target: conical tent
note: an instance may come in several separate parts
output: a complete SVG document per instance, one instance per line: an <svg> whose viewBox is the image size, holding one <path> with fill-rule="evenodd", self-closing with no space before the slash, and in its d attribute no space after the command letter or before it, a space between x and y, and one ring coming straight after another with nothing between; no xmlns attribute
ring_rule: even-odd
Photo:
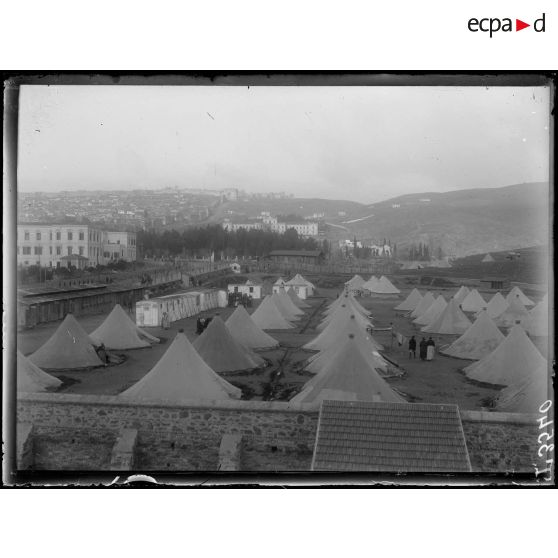
<svg viewBox="0 0 558 558"><path fill-rule="evenodd" d="M34 364L19 351L17 351L17 368L16 372L17 380L17 392L41 392L55 389L63 384L60 380L46 373Z"/></svg>
<svg viewBox="0 0 558 558"><path fill-rule="evenodd" d="M278 293L274 293L270 296L273 303L277 308L285 319L289 321L297 321L304 313L300 314L301 310L297 308L297 312L292 311L292 306L294 306L288 297L287 298L290 304L288 305L283 297L280 297Z"/></svg>
<svg viewBox="0 0 558 558"><path fill-rule="evenodd" d="M488 302L486 310L488 314L492 319L496 318L502 314L509 306L509 305L505 298L500 294L502 293L498 292L491 298L492 299Z"/></svg>
<svg viewBox="0 0 558 558"><path fill-rule="evenodd" d="M507 337L501 342L495 350L479 361L464 368L465 374L471 379L482 382L506 386L517 386L532 376L534 370L547 365L546 361L538 350L528 337L522 327L515 325L511 330Z"/></svg>
<svg viewBox="0 0 558 558"><path fill-rule="evenodd" d="M233 398L237 399L241 397L241 390L227 382L214 372L199 355L183 333L178 333L173 342L155 366L140 381L119 395L124 398L141 400L150 399L178 402L185 400L227 400Z"/></svg>
<svg viewBox="0 0 558 558"><path fill-rule="evenodd" d="M304 315L304 311L297 307L293 302L289 296L284 288L281 288L271 296L280 301L279 304L276 304L280 310L284 309L287 313L295 317L295 319ZM286 315L287 319L289 319Z"/></svg>
<svg viewBox="0 0 558 558"><path fill-rule="evenodd" d="M548 305L543 299L529 312L529 316L525 322L525 329L530 335L537 336L548 336Z"/></svg>
<svg viewBox="0 0 558 558"><path fill-rule="evenodd" d="M447 303L441 294L436 299L425 312L418 317L413 320L413 323L420 325L427 325L431 323L443 312L447 305Z"/></svg>
<svg viewBox="0 0 558 558"><path fill-rule="evenodd" d="M103 343L107 349L111 349L120 350L142 348L151 346L149 342L141 337L143 333L137 325L133 322L118 303L99 327L90 334L91 339L98 344Z"/></svg>
<svg viewBox="0 0 558 558"><path fill-rule="evenodd" d="M379 281L379 280L376 276L372 275L369 280L364 283L363 285L363 289L372 292L374 292L378 285Z"/></svg>
<svg viewBox="0 0 558 558"><path fill-rule="evenodd" d="M447 348L439 351L443 354L454 357L463 359L478 360L483 358L496 349L505 338L486 311L482 311L475 321L463 335L456 340Z"/></svg>
<svg viewBox="0 0 558 558"><path fill-rule="evenodd" d="M354 275L350 280L345 283L346 286L352 289L360 289L366 281L359 275Z"/></svg>
<svg viewBox="0 0 558 558"><path fill-rule="evenodd" d="M487 253L484 258L483 258L481 262L484 263L494 262L495 261L493 257L492 257L490 253Z"/></svg>
<svg viewBox="0 0 558 558"><path fill-rule="evenodd" d="M453 299L451 299L441 314L431 323L420 330L423 332L438 334L462 334L470 327L471 323L465 315L459 308L457 302Z"/></svg>
<svg viewBox="0 0 558 558"><path fill-rule="evenodd" d="M315 350L319 351L323 350L332 344L338 344L340 336L344 334L352 323L356 322L357 326L366 331L366 328L359 321L358 315L356 313L350 314L341 313L333 320L327 326L318 336L302 347L307 350ZM373 341L376 345L376 350L382 349L382 346L374 340Z"/></svg>
<svg viewBox="0 0 558 558"><path fill-rule="evenodd" d="M457 292L456 292L453 297L455 301L459 304L463 303L462 302L470 292L468 288L468 287L462 285Z"/></svg>
<svg viewBox="0 0 558 558"><path fill-rule="evenodd" d="M528 378L528 379L516 386L510 386L504 389L498 396L495 401L495 407L497 411L515 413L529 413L533 414L538 413L541 403L549 399L549 391L548 370L542 366Z"/></svg>
<svg viewBox="0 0 558 558"><path fill-rule="evenodd" d="M90 368L103 365L95 350L92 340L75 319L72 314L68 314L50 339L29 357L32 362L45 370Z"/></svg>
<svg viewBox="0 0 558 558"><path fill-rule="evenodd" d="M465 312L479 312L488 306L487 304L477 290L473 288L469 293L463 300L461 303L461 309Z"/></svg>
<svg viewBox="0 0 558 558"><path fill-rule="evenodd" d="M515 325L519 325L526 326L529 321L529 313L518 297L510 301L507 309L496 318L496 324L500 327L509 328Z"/></svg>
<svg viewBox="0 0 558 558"><path fill-rule="evenodd" d="M234 338L220 317L216 316L211 321L206 330L194 341L193 346L206 363L216 372L224 372L253 369L265 364L264 360Z"/></svg>
<svg viewBox="0 0 558 558"><path fill-rule="evenodd" d="M520 301L524 306L533 306L536 304L526 296L519 288L520 287L515 286L508 294L506 299L509 304L513 300L517 300L518 297Z"/></svg>
<svg viewBox="0 0 558 558"><path fill-rule="evenodd" d="M405 402L380 376L373 367L369 365L358 344L353 339L348 337L343 343L337 354L326 367L305 386L302 392L290 400L294 403L308 403L321 401L324 397L324 390L328 390L326 397L331 396L331 390L356 394L357 400L366 401Z"/></svg>
<svg viewBox="0 0 558 558"><path fill-rule="evenodd" d="M275 281L274 286L284 286L286 283L286 281L281 277L280 277Z"/></svg>
<svg viewBox="0 0 558 558"><path fill-rule="evenodd" d="M344 317L354 315L356 323L364 329L368 328L372 325L369 320L360 313L348 302L337 307L334 313L324 318L316 328L319 331L323 331L333 323L339 323L343 321Z"/></svg>
<svg viewBox="0 0 558 558"><path fill-rule="evenodd" d="M353 318L341 335L346 336L353 335L355 342L359 346L369 365L378 370L380 374L385 375L390 371L389 365L377 350L382 347L367 330L363 330ZM333 343L328 346L323 350L309 358L305 367L305 370L316 374L321 372L325 366L329 364L339 351L339 344Z"/></svg>
<svg viewBox="0 0 558 558"><path fill-rule="evenodd" d="M418 289L414 288L404 301L402 302L393 309L403 311L413 311L421 301L423 297Z"/></svg>
<svg viewBox="0 0 558 558"><path fill-rule="evenodd" d="M385 276L381 276L378 282L375 293L386 294L400 294L401 291L393 285L391 281Z"/></svg>
<svg viewBox="0 0 558 558"><path fill-rule="evenodd" d="M276 347L279 345L278 341L266 333L256 325L244 307L239 305L225 323L232 336L241 344L251 349L268 349Z"/></svg>
<svg viewBox="0 0 558 558"><path fill-rule="evenodd" d="M411 313L409 317L416 318L423 314L435 301L435 298L429 290L423 297L415 309Z"/></svg>
<svg viewBox="0 0 558 558"><path fill-rule="evenodd" d="M370 312L361 305L352 294L348 293L344 293L335 300L327 309L324 313L327 317L333 314L339 306L344 305L350 304L354 309L360 313L365 317L369 316Z"/></svg>
<svg viewBox="0 0 558 558"><path fill-rule="evenodd" d="M306 303L299 297L298 296L293 289L288 289L287 294L296 307L300 309L306 309L311 307L310 305Z"/></svg>
<svg viewBox="0 0 558 558"><path fill-rule="evenodd" d="M273 301L271 295L267 295L255 311L251 316L252 319L257 326L262 329L280 330L285 329L291 329L295 327L288 321L284 317Z"/></svg>

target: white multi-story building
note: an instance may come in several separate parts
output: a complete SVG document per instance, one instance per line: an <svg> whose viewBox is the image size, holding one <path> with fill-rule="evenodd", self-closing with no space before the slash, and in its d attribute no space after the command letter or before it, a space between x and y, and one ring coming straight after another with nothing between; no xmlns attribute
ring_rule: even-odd
<svg viewBox="0 0 558 558"><path fill-rule="evenodd" d="M284 233L289 229L295 229L299 236L304 236L309 237L318 235L318 223L309 221L293 222L280 222L277 218L272 216L269 212L261 212L260 216L255 219L246 219L241 222L234 222L230 219L225 219L222 225L225 230L236 231L240 229L251 230L268 230L280 233Z"/></svg>
<svg viewBox="0 0 558 558"><path fill-rule="evenodd" d="M104 233L103 252L104 260L113 260L136 261L137 257L136 233L128 232L117 232L107 231Z"/></svg>
<svg viewBox="0 0 558 558"><path fill-rule="evenodd" d="M17 263L22 266L39 265L45 267L57 267L68 264L71 257L81 256L81 267L103 265L112 259L122 259L133 262L136 258L136 233L106 232L90 225L78 224L47 224L29 223L17 225Z"/></svg>

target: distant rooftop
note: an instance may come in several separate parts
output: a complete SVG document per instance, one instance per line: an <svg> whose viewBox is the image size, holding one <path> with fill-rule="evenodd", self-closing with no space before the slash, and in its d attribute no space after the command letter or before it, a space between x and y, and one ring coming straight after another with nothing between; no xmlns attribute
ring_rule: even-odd
<svg viewBox="0 0 558 558"><path fill-rule="evenodd" d="M356 401L323 401L321 405L312 466L313 471L353 471L402 472L470 472L471 468L459 411L456 405L366 402Z"/></svg>

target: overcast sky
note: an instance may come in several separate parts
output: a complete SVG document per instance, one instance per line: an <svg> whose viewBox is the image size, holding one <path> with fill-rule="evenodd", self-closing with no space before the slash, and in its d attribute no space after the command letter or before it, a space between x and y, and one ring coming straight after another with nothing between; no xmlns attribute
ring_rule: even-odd
<svg viewBox="0 0 558 558"><path fill-rule="evenodd" d="M278 87L22 86L19 117L18 186L21 191L57 191L67 189L112 189L159 188L170 186L219 189L233 186L251 192L286 191L300 197L347 199L369 203L408 193L505 186L524 182L547 181L549 162L549 88L419 87Z"/></svg>

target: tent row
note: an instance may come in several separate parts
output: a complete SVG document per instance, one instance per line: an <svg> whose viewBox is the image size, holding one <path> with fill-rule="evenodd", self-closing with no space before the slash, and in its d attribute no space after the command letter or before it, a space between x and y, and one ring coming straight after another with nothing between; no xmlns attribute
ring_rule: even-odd
<svg viewBox="0 0 558 558"><path fill-rule="evenodd" d="M369 313L352 294L346 292L328 306L317 329L318 335L302 347L306 350L317 351L317 353L308 358L304 366L305 370L315 375L291 401L293 403L310 403L317 404L325 399L400 402L405 402L404 398L390 387L383 377L391 373L391 365L378 353L383 347L372 336L372 318Z"/></svg>
<svg viewBox="0 0 558 558"><path fill-rule="evenodd" d="M475 289L469 290L466 286L462 286L447 303L441 294L436 299L430 291L423 296L417 289L413 289L406 299L394 308L397 311L408 312L416 325L421 326L421 331L430 333L462 335L472 323L465 313L474 314L476 318L483 312L487 313L490 318L494 319L497 326L503 328L510 328L514 325L521 324L531 335L547 335L548 311L547 296L530 311L525 306L524 301L533 306L534 304L515 286L505 299L500 292L494 294L489 302L485 302L479 292Z"/></svg>

